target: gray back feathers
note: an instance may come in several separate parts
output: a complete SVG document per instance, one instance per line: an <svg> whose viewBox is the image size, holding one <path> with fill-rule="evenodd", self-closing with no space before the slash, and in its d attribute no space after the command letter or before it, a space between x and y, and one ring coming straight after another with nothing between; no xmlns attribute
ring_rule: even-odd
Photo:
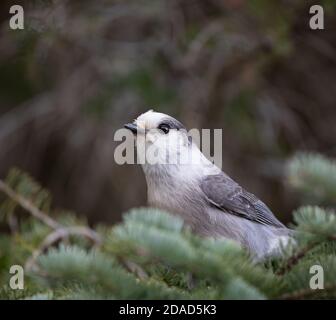
<svg viewBox="0 0 336 320"><path fill-rule="evenodd" d="M242 218L250 220L257 223L283 228L285 226L280 222L279 222L267 206L253 194L246 191L230 178L223 173L216 175L209 175L202 179L200 186L205 195L211 204L226 212L239 216Z"/></svg>

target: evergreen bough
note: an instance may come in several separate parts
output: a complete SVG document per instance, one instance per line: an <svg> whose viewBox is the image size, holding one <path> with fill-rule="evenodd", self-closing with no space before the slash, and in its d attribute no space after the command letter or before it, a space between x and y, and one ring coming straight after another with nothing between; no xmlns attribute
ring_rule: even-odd
<svg viewBox="0 0 336 320"><path fill-rule="evenodd" d="M293 158L288 164L288 180L311 205L298 208L294 213L294 241L283 249L283 256L258 263L252 262L247 253L234 242L226 240L203 239L191 233L179 218L157 209L147 208L134 209L125 214L122 224L114 226L99 225L93 230L88 227L86 222L70 212L56 212L51 209L51 199L49 193L44 190L29 176L16 169L11 171L5 181L0 181L0 221L3 228L0 234L0 299L309 299L336 298L336 216L333 207L336 196L336 167L335 162L315 154L300 154ZM25 290L14 290L9 287L9 269L13 264L25 266ZM311 289L309 285L312 275L309 270L314 265L322 266L324 273L324 289ZM326 208L318 207L313 204L325 204Z"/></svg>

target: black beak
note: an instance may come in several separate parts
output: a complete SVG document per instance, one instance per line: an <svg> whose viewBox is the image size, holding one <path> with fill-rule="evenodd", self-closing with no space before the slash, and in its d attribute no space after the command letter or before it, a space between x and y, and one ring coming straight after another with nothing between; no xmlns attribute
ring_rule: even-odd
<svg viewBox="0 0 336 320"><path fill-rule="evenodd" d="M127 130L128 129L134 133L132 134L136 134L137 132L137 128L136 124L132 123L127 123L129 124L125 124L124 126Z"/></svg>

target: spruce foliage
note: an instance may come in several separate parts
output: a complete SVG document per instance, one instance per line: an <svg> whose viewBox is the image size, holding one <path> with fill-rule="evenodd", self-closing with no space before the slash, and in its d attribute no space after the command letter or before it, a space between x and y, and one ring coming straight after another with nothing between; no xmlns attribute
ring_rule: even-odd
<svg viewBox="0 0 336 320"><path fill-rule="evenodd" d="M294 241L282 249L284 256L257 263L253 262L245 251L232 241L203 239L191 233L177 216L151 208L134 209L124 215L123 223L113 226L99 225L93 231L83 219L70 212L56 212L52 209L50 195L29 176L16 169L11 171L5 181L0 181L0 213L2 229L0 236L0 299L313 299L336 298L336 216L333 207L336 196L336 163L319 155L301 154L290 160L288 167L288 181L310 203L297 209L293 214ZM9 270L12 265L22 265L25 269L24 290L14 290L9 287L10 275ZM324 275L323 289L310 289L312 275L311 270L313 265L322 266ZM326 205L319 208L313 204Z"/></svg>

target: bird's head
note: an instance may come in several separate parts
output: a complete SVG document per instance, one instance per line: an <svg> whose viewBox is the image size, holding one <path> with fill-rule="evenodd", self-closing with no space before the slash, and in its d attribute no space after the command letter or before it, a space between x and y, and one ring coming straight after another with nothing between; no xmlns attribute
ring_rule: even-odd
<svg viewBox="0 0 336 320"><path fill-rule="evenodd" d="M138 154L142 154L146 153L146 162L152 161L156 161L160 164L171 164L181 160L180 158L185 156L190 144L188 137L187 131L181 122L168 115L151 110L142 114L132 123L126 124L125 128L131 130L135 136L137 141L137 148Z"/></svg>

